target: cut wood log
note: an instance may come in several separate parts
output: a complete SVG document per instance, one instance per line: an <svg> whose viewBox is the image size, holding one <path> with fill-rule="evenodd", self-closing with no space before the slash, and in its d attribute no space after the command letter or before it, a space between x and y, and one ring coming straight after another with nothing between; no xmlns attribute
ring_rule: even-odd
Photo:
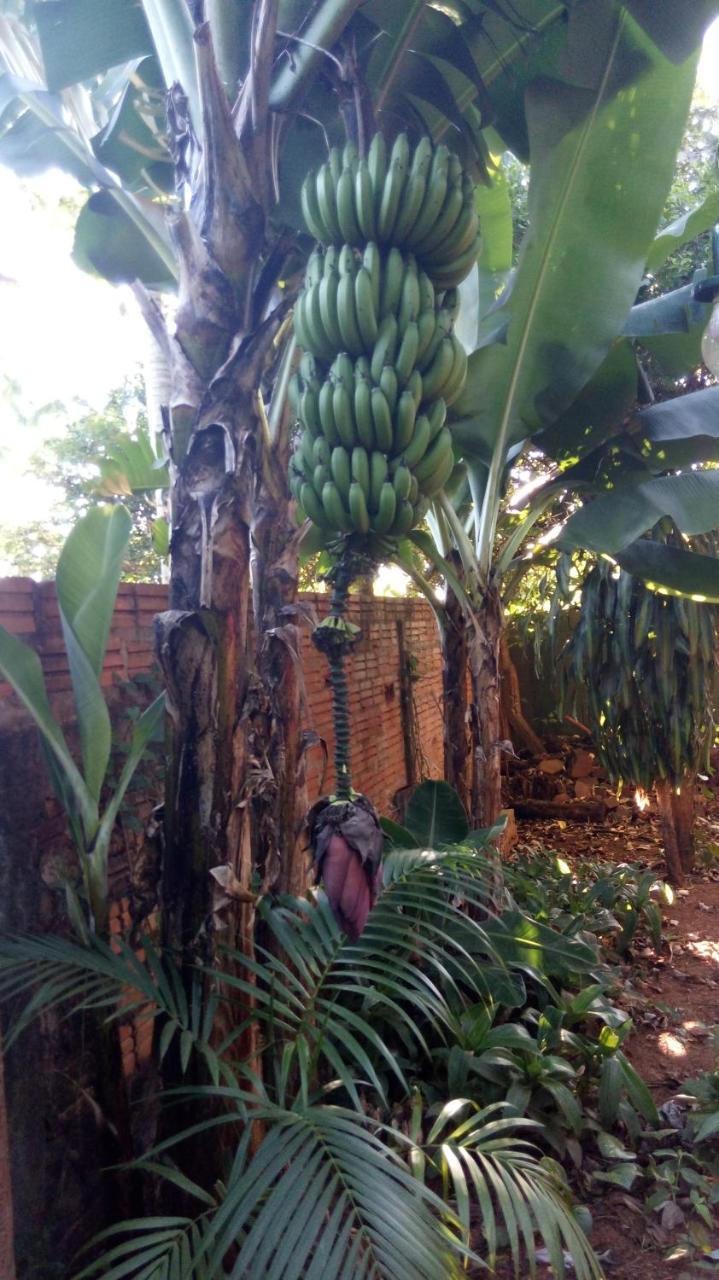
<svg viewBox="0 0 719 1280"><path fill-rule="evenodd" d="M526 799L513 801L516 816L521 819L559 818L579 822L604 822L608 805L602 800L567 800L560 802L553 800L539 800Z"/></svg>

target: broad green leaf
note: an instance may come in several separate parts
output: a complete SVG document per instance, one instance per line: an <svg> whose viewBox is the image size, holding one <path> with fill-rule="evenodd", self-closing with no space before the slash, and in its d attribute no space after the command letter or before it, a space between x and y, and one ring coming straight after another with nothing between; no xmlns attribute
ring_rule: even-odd
<svg viewBox="0 0 719 1280"><path fill-rule="evenodd" d="M690 535L708 532L719 525L719 471L702 471L642 479L602 494L587 503L568 520L557 544L568 550L578 548L613 555L623 550L650 530L664 517L669 516L681 532Z"/></svg>
<svg viewBox="0 0 719 1280"><path fill-rule="evenodd" d="M417 837L405 827L384 816L380 817L380 824L392 847L398 848L413 849L417 848Z"/></svg>
<svg viewBox="0 0 719 1280"><path fill-rule="evenodd" d="M43 59L48 88L55 91L91 78L108 69L152 52L152 41L141 5L134 0L54 0L36 5L33 12Z"/></svg>
<svg viewBox="0 0 719 1280"><path fill-rule="evenodd" d="M637 1163L624 1163L607 1172L593 1173L593 1178L598 1181L618 1186L627 1191L631 1190L637 1178L642 1173Z"/></svg>
<svg viewBox="0 0 719 1280"><path fill-rule="evenodd" d="M589 972L596 967L597 957L595 949L579 939L571 938L518 912L509 911L496 918L485 923L484 927L498 954L506 963L527 967L540 974L557 974Z"/></svg>
<svg viewBox="0 0 719 1280"><path fill-rule="evenodd" d="M171 160L162 140L149 126L143 114L142 85L152 93L162 92L163 87L160 69L156 58L148 57L141 61L116 102L105 126L92 140L93 151L102 164L118 177L127 190L152 194L158 188L169 193L174 189L174 178Z"/></svg>
<svg viewBox="0 0 719 1280"><path fill-rule="evenodd" d="M420 784L413 793L407 808L405 819L407 828L415 837L415 842L427 848L435 848L439 845L461 843L468 833L468 825L465 810L455 790L447 782L430 780Z"/></svg>
<svg viewBox="0 0 719 1280"><path fill-rule="evenodd" d="M82 821L86 837L91 840L97 825L97 808L71 755L61 730L51 711L47 697L39 655L0 626L0 670L32 716L46 746L56 764L59 776L67 790L58 797L62 800L69 795Z"/></svg>
<svg viewBox="0 0 719 1280"><path fill-rule="evenodd" d="M715 1113L701 1118L701 1122L696 1131L694 1138L695 1142L701 1142L719 1133L719 1109Z"/></svg>
<svg viewBox="0 0 719 1280"><path fill-rule="evenodd" d="M691 327L706 321L710 309L708 305L695 302L693 298L693 283L638 304L632 307L624 325L623 332L625 336L643 339L654 338L659 335L690 332Z"/></svg>
<svg viewBox="0 0 719 1280"><path fill-rule="evenodd" d="M134 437L128 436L116 446L113 453L99 461L101 479L98 485L98 492L105 496L130 496L134 493L151 492L169 487L169 471L167 463L156 457L147 430L142 430Z"/></svg>
<svg viewBox="0 0 719 1280"><path fill-rule="evenodd" d="M455 331L469 353L480 345L481 326L506 285L512 266L513 230L511 196L506 175L500 164L490 171L490 181L486 184L478 184L475 193L475 203L481 226L481 247L476 270L472 271L460 287L461 305Z"/></svg>
<svg viewBox="0 0 719 1280"><path fill-rule="evenodd" d="M716 0L672 0L672 4L661 4L653 0L627 0L627 7L657 45L672 62L682 62L701 41L705 30L717 11Z"/></svg>
<svg viewBox="0 0 719 1280"><path fill-rule="evenodd" d="M671 595L687 596L700 602L719 603L719 558L682 550L648 539L641 539L617 554L616 558L624 570L645 582L649 587L659 589Z"/></svg>
<svg viewBox="0 0 719 1280"><path fill-rule="evenodd" d="M56 579L58 601L64 620L71 627L96 676L100 675L131 526L130 514L122 505L94 507L76 524L66 540L59 558Z"/></svg>
<svg viewBox="0 0 719 1280"><path fill-rule="evenodd" d="M483 393L473 404L465 391L455 406L456 415L473 419L476 432L503 458L509 444L550 425L572 401L602 361L621 327L638 288L652 236L667 194L691 96L696 60L693 56L678 68L669 65L626 12L609 23L610 5L598 4L572 10L569 23L572 46L582 52L581 85L541 79L526 91L532 165L529 204L530 227L524 242L511 295L504 307L510 320L505 343L486 348L469 359L478 365Z"/></svg>
<svg viewBox="0 0 719 1280"><path fill-rule="evenodd" d="M719 219L719 191L711 191L701 203L663 228L655 238L647 256L646 271L655 272L675 250L690 242L707 230Z"/></svg>
<svg viewBox="0 0 719 1280"><path fill-rule="evenodd" d="M73 257L78 266L113 283L131 283L138 279L149 288L160 290L174 287L175 279L165 260L149 241L143 229L139 227L109 192L102 190L94 193L89 197L76 222L73 250ZM148 201L142 201L141 206L146 225L151 228L157 239L169 252L169 244L162 211Z"/></svg>
<svg viewBox="0 0 719 1280"><path fill-rule="evenodd" d="M630 343L620 339L613 344L608 355L574 401L557 419L554 424L535 438L536 444L547 454L566 466L572 465L615 434L635 403L637 382L636 360Z"/></svg>
<svg viewBox="0 0 719 1280"><path fill-rule="evenodd" d="M122 566L131 527L130 515L125 508L119 505L112 507L94 507L76 524L66 540L59 558L56 579L57 594L77 713L86 783L94 801L98 802L109 759L111 744L111 723L100 679Z"/></svg>
<svg viewBox="0 0 719 1280"><path fill-rule="evenodd" d="M711 387L654 404L635 413L629 424L644 458L649 464L663 470L677 469L701 462L719 460L719 387Z"/></svg>

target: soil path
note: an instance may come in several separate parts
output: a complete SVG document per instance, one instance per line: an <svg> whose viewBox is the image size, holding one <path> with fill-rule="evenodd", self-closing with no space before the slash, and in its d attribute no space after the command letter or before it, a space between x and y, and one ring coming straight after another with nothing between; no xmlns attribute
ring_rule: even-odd
<svg viewBox="0 0 719 1280"><path fill-rule="evenodd" d="M719 1022L719 807L715 801L697 823L700 868L664 911L664 945L660 955L642 945L625 966L620 1002L633 1017L635 1028L627 1045L628 1056L651 1088L658 1105L671 1098L685 1081L714 1066L716 1052L712 1041ZM657 1216L646 1210L641 1199L610 1189L607 1194L590 1202L594 1220L592 1243L603 1258L607 1280L705 1280L706 1275L719 1275L719 1261L699 1266L697 1253L669 1262L666 1255L686 1234L686 1228L667 1231L660 1226ZM519 823L519 845L555 850L571 863L587 860L616 863L626 862L655 868L659 879L666 873L657 821L652 813L638 817L632 804L622 804L600 825L571 823L564 821L536 821ZM719 1246L719 1222L713 1244Z"/></svg>

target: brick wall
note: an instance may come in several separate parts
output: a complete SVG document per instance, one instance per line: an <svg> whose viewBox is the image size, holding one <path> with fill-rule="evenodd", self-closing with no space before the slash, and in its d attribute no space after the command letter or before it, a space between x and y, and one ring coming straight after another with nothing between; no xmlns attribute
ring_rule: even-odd
<svg viewBox="0 0 719 1280"><path fill-rule="evenodd" d="M442 775L441 661L436 628L429 606L420 601L352 597L348 616L362 628L362 636L348 665L353 732L353 771L355 785L370 796L382 811L389 809L395 792L407 783L401 708L399 626L402 630L405 655L415 660L413 688L419 743L428 775ZM67 725L72 721L71 684L63 644L54 585L18 578L0 580L0 623L35 649L40 656L55 714ZM101 680L109 691L116 682L149 670L153 660L152 618L166 605L166 588L153 584L121 584ZM303 633L302 660L306 702L303 725L327 744L325 787L332 786L332 753L331 702L325 662L310 643L309 624ZM8 685L0 682L0 743L7 733L26 726L29 719ZM309 749L308 774L311 800L320 795L326 758L320 745ZM321 616L327 608L327 596L306 594L301 599Z"/></svg>

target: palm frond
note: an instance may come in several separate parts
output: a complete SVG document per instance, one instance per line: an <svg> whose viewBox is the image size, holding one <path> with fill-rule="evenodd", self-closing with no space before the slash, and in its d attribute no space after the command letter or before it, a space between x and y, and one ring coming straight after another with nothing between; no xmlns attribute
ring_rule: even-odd
<svg viewBox="0 0 719 1280"><path fill-rule="evenodd" d="M72 1280L89 1280L93 1277L101 1277L105 1280L190 1280L212 1280L202 1255L203 1220L173 1216L143 1218L125 1221L98 1234L86 1247L94 1249L108 1241L111 1247L73 1276Z"/></svg>
<svg viewBox="0 0 719 1280"><path fill-rule="evenodd" d="M241 1176L228 1186L224 1200L203 1238L211 1276L235 1242L239 1251L230 1275L235 1280L251 1275L263 1276L264 1280L375 1280L435 1280L459 1275L456 1250L440 1222L448 1215L440 1199L413 1180L400 1158L379 1138L377 1122L340 1108L319 1105L300 1112L272 1110L258 1113L274 1123Z"/></svg>
<svg viewBox="0 0 719 1280"><path fill-rule="evenodd" d="M482 923L466 912L467 905L488 916L489 900L485 860L473 850L443 853L404 849L386 858L385 887L360 941L351 943L341 934L326 902L286 901L264 909L264 919L276 946L253 961L235 952L228 953L229 965L210 976L254 1001L254 1015L262 1023L274 1064L276 1100L284 1106L297 1083L305 1105L315 1089L319 1064L343 1086L356 1107L360 1108L358 1084L368 1085L386 1102L385 1075L393 1076L404 1093L409 1089L396 1053L398 1034L418 1053L427 1053L427 1028L442 1038L455 1024L456 1011L487 996L484 968L501 963ZM227 1043L219 1052L226 1058L231 1046Z"/></svg>
<svg viewBox="0 0 719 1280"><path fill-rule="evenodd" d="M554 1162L541 1160L539 1150L518 1133L522 1130L540 1128L535 1122L518 1118L509 1104L501 1102L482 1108L468 1099L454 1099L442 1108L421 1149L424 1159L420 1165L442 1176L444 1197L454 1203L468 1244L471 1237L473 1221L479 1215L491 1266L495 1262L498 1240L498 1223L504 1228L510 1247L516 1276L536 1273L534 1237L539 1234L547 1247L555 1276L565 1276L563 1251L569 1251L576 1280L595 1280L602 1275L597 1258L572 1212L569 1193Z"/></svg>

